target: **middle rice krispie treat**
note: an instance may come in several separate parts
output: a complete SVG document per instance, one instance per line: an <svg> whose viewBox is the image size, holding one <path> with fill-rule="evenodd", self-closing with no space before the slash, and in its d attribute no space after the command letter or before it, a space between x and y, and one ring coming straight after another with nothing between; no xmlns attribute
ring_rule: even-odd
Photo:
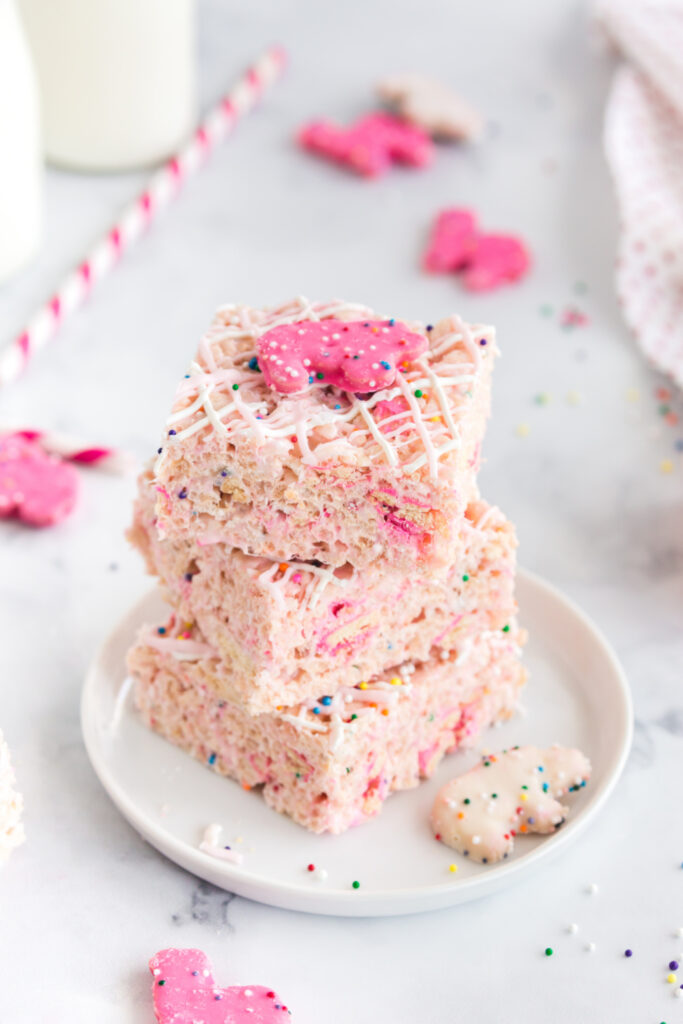
<svg viewBox="0 0 683 1024"><path fill-rule="evenodd" d="M492 327L468 326L455 315L428 326L378 316L366 307L339 301L316 303L296 299L271 310L229 305L218 312L177 392L154 468L157 526L160 536L209 544L218 541L247 553L281 561L318 561L333 568L349 564L360 569L380 559L397 572L446 572L453 559L460 521L475 494L481 443L489 410L491 369L496 348Z"/></svg>
<svg viewBox="0 0 683 1024"><path fill-rule="evenodd" d="M187 540L159 540L154 518L152 488L142 483L131 538L145 556L150 572L158 575L178 621L172 646L182 655L185 621L196 622L204 637L222 660L224 668L223 693L252 713L271 711L323 693L331 695L344 685L354 685L405 660L425 661L433 648L448 653L462 642L466 629L500 629L515 616L514 578L516 538L512 527L499 510L481 501L470 503L460 525L457 560L446 577L431 578L423 573L397 574L380 563L358 570L349 565L334 569L306 562L277 562L244 554L221 543L203 544ZM161 649L169 649L170 637L162 635L155 641Z"/></svg>

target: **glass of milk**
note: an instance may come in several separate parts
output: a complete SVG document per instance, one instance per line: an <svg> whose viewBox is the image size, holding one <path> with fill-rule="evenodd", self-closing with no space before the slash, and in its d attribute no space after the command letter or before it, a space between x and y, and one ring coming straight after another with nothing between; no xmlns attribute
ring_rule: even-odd
<svg viewBox="0 0 683 1024"><path fill-rule="evenodd" d="M95 171L126 170L154 163L173 153L192 131L196 118L195 15L194 0L18 0L35 61L42 99L45 153L50 161L70 168Z"/></svg>
<svg viewBox="0 0 683 1024"><path fill-rule="evenodd" d="M28 48L13 0L0 0L0 283L24 266L37 252L41 234L42 216L42 154L40 136L38 91Z"/></svg>

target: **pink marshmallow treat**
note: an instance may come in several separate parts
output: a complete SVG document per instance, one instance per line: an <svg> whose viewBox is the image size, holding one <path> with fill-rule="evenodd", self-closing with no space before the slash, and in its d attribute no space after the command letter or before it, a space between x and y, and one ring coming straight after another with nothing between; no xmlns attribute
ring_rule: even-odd
<svg viewBox="0 0 683 1024"><path fill-rule="evenodd" d="M329 120L316 120L306 125L299 133L299 142L306 149L343 165L366 177L377 177L385 173L394 162L419 167L429 166L433 159L434 147L429 135L419 127L387 113L374 113L363 117L350 126L345 128Z"/></svg>
<svg viewBox="0 0 683 1024"><path fill-rule="evenodd" d="M507 630L480 630L467 638L446 657L434 656L421 664L403 663L389 672L338 691L333 697L303 703L274 713L252 716L221 696L225 669L195 627L186 630L187 654L159 647L143 636L128 655L128 667L136 682L136 702L146 724L217 772L239 781L245 789L258 788L269 806L315 832L339 833L376 815L390 792L414 787L432 774L446 752L474 743L482 729L515 713L525 673L518 655L525 636L512 621Z"/></svg>
<svg viewBox="0 0 683 1024"><path fill-rule="evenodd" d="M405 325L394 320L345 322L332 319L316 322L306 321L282 325L269 330L257 340L258 362L267 384L283 395L304 392L318 380L348 392L372 393L393 386L398 372L397 364L412 361L424 354L429 345L424 335L410 331Z"/></svg>
<svg viewBox="0 0 683 1024"><path fill-rule="evenodd" d="M510 235L491 234L479 236L476 247L464 270L463 283L469 291L486 291L493 290L503 284L519 280L528 272L531 262L528 250L521 239Z"/></svg>
<svg viewBox="0 0 683 1024"><path fill-rule="evenodd" d="M424 256L424 268L436 274L459 271L470 261L477 246L478 234L476 217L472 212L462 209L447 209L439 213L431 234L428 246Z"/></svg>
<svg viewBox="0 0 683 1024"><path fill-rule="evenodd" d="M192 539L199 543L221 542L247 553L277 560L314 561L333 567L349 563L359 569L383 557L396 571L442 573L450 563L461 517L475 492L482 440L490 402L490 377L496 350L492 327L469 326L453 315L427 328L408 322L409 336L422 335L425 351L402 363L391 386L366 394L349 392L317 378L300 394L281 394L270 387L259 369L258 343L263 336L284 325L370 322L377 319L368 308L344 302L312 303L300 298L268 310L229 305L219 311L179 387L154 469L157 527L160 537Z"/></svg>
<svg viewBox="0 0 683 1024"><path fill-rule="evenodd" d="M187 653L187 643L178 636L185 621L195 621L212 650L224 664L221 694L252 713L261 713L338 690L390 669L397 661L424 661L433 652L448 652L458 647L472 629L500 629L515 616L514 579L516 541L513 528L500 511L479 501L469 506L461 525L456 558L448 577L436 578L416 573L400 576L381 563L357 570L348 565L335 570L305 562L272 562L219 544L198 545L189 541L159 540L153 514L153 488L143 482L130 538L146 558L149 570L159 577L167 597L177 611L177 626L147 641L160 649Z"/></svg>
<svg viewBox="0 0 683 1024"><path fill-rule="evenodd" d="M46 453L38 442L24 437L20 434L0 435L0 518L15 516L28 525L39 527L51 526L60 522L70 514L76 502L79 489L79 481L75 469L63 461Z"/></svg>
<svg viewBox="0 0 683 1024"><path fill-rule="evenodd" d="M262 986L254 986L221 988L215 984L211 963L202 951L195 949L170 949L160 951L150 959L149 968L153 978L154 1011L158 1024L280 1024L291 1019L291 1012L275 992Z"/></svg>

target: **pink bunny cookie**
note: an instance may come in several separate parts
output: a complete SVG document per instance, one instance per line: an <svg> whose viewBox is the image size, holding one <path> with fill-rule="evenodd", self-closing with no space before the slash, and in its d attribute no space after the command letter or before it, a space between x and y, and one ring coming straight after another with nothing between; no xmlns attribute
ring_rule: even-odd
<svg viewBox="0 0 683 1024"><path fill-rule="evenodd" d="M478 240L477 218L470 210L452 208L441 211L438 215L431 234L428 247L424 256L424 268L434 273L454 272L463 268L471 259L476 248Z"/></svg>
<svg viewBox="0 0 683 1024"><path fill-rule="evenodd" d="M434 153L434 147L429 135L420 128L389 114L380 112L364 116L347 128L325 119L314 121L304 126L299 135L299 142L306 149L346 166L360 174L369 177L377 177L385 173L394 162L422 168L431 163Z"/></svg>
<svg viewBox="0 0 683 1024"><path fill-rule="evenodd" d="M503 284L516 281L525 275L531 264L529 252L521 239L511 235L492 234L480 235L471 257L467 262L463 276L463 283L469 291L487 291L492 290Z"/></svg>
<svg viewBox="0 0 683 1024"><path fill-rule="evenodd" d="M39 527L53 525L67 517L75 505L79 486L78 476L74 468L61 460L47 454L38 442L17 434L10 434L0 438L0 518L15 516L30 525Z"/></svg>
<svg viewBox="0 0 683 1024"><path fill-rule="evenodd" d="M171 949L161 951L151 958L149 965L153 978L154 1009L158 1024L279 1024L290 1019L291 1013L275 992L261 986L220 988L215 984L210 961L202 951L194 949Z"/></svg>
<svg viewBox="0 0 683 1024"><path fill-rule="evenodd" d="M291 394L303 392L316 382L332 385L346 391L364 393L377 391L392 385L398 373L397 364L414 359L427 350L428 342L425 336L410 330L405 324L395 320L342 321L334 319L319 321L304 321L277 326L263 334L258 340L258 361L266 383L280 393Z"/></svg>
<svg viewBox="0 0 683 1024"><path fill-rule="evenodd" d="M389 77L380 82L377 88L380 97L392 105L399 115L422 128L435 138L449 140L471 140L481 135L483 126L481 116L456 94L437 81L416 73L405 73Z"/></svg>
<svg viewBox="0 0 683 1024"><path fill-rule="evenodd" d="M481 863L495 863L507 857L513 848L515 836L520 833L551 833L563 823L569 811L558 801L570 791L576 791L585 785L591 773L590 763L580 751L555 745L545 751L533 746L517 747L484 757L473 769L447 783L438 793L432 809L431 824L436 837L459 852Z"/></svg>

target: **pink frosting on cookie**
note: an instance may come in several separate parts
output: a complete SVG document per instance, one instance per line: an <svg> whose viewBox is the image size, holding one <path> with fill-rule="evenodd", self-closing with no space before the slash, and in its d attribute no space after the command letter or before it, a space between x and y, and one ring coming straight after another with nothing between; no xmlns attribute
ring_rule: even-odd
<svg viewBox="0 0 683 1024"><path fill-rule="evenodd" d="M304 126L299 135L299 142L304 148L342 164L362 175L375 178L386 172L394 162L420 167L430 164L434 154L434 145L428 134L419 127L387 113L374 113L361 118L349 127L344 127L326 119L314 121Z"/></svg>
<svg viewBox="0 0 683 1024"><path fill-rule="evenodd" d="M65 462L46 453L37 441L28 439L17 433L0 437L0 517L16 516L27 524L40 527L52 525L61 521L72 511L78 495L79 483L76 471Z"/></svg>
<svg viewBox="0 0 683 1024"><path fill-rule="evenodd" d="M303 392L314 382L333 385L345 391L364 393L374 392L392 385L399 371L397 364L414 359L426 351L429 344L425 336L410 330L400 320L348 321L326 319L321 321L304 321L278 326L264 333L258 340L259 364L268 385L284 395Z"/></svg>
<svg viewBox="0 0 683 1024"><path fill-rule="evenodd" d="M530 255L523 241L515 236L492 234L479 236L475 250L464 271L463 283L470 291L486 291L495 289L502 284L515 281L524 276L530 266Z"/></svg>
<svg viewBox="0 0 683 1024"><path fill-rule="evenodd" d="M202 951L194 949L171 949L158 952L148 963L153 977L154 1010L158 1024L280 1024L289 1019L291 1013L275 992L262 986L220 988L215 984L210 961Z"/></svg>
<svg viewBox="0 0 683 1024"><path fill-rule="evenodd" d="M477 216L468 210L454 208L444 210L440 212L435 223L424 258L425 269L435 273L444 273L459 270L470 260L477 244Z"/></svg>

